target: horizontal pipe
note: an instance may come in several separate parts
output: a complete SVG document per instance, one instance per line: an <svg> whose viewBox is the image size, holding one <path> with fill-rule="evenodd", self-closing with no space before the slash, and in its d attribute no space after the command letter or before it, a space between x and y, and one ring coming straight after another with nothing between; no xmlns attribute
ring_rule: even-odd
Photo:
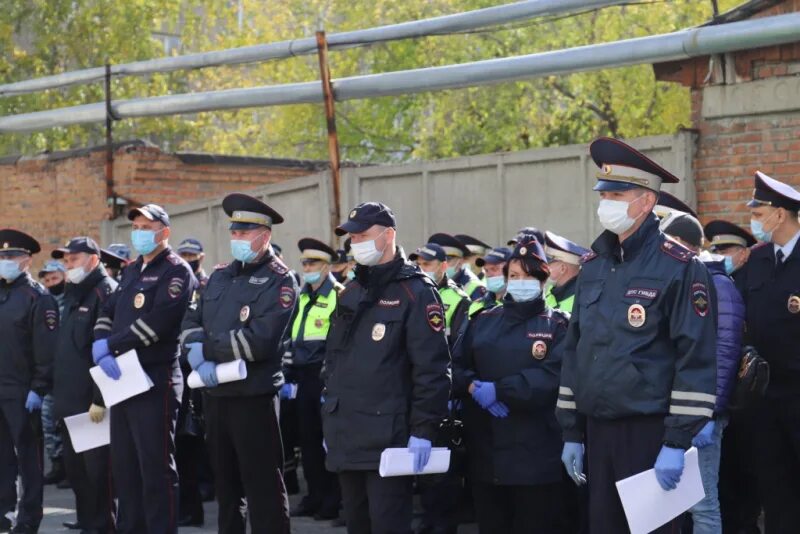
<svg viewBox="0 0 800 534"><path fill-rule="evenodd" d="M800 41L800 12L720 25L697 28L666 34L515 57L488 60L462 64L385 73L339 79L333 82L336 100L359 99L475 86L561 74L648 63L669 61ZM318 81L288 84L116 101L112 103L113 112L120 118L158 116L228 109L322 102L323 96ZM100 103L4 117L0 117L0 132L19 132L91 122L102 122L105 118L105 104Z"/></svg>
<svg viewBox="0 0 800 534"><path fill-rule="evenodd" d="M528 0L526 1L438 17L347 32L329 34L329 49L337 49L379 42L471 30L514 22L518 22L544 16L629 3L634 0ZM312 37L216 51L112 65L112 76L139 75L169 72L180 70L258 62L316 53L316 39ZM105 73L104 66L53 75L29 80L0 85L0 96L12 96L103 80Z"/></svg>

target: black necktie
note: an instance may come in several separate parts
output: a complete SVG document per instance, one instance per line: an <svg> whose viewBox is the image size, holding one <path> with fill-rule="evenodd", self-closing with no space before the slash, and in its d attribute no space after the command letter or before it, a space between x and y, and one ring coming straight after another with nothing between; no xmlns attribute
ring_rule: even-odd
<svg viewBox="0 0 800 534"><path fill-rule="evenodd" d="M777 264L780 265L783 263L784 255L782 249L778 249L777 253L776 251L776 256Z"/></svg>

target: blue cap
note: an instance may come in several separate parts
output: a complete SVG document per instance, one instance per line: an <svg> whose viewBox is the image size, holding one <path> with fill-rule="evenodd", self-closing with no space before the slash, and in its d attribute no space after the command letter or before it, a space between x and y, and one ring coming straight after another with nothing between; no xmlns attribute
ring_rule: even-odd
<svg viewBox="0 0 800 534"><path fill-rule="evenodd" d="M116 244L112 244L107 247L106 250L116 256L125 260L130 260L131 256L131 251L129 246L125 244L117 243Z"/></svg>
<svg viewBox="0 0 800 534"><path fill-rule="evenodd" d="M486 264L495 265L507 262L510 258L512 253L511 249L507 247L499 247L491 249L484 257L476 259L476 264L479 268Z"/></svg>
<svg viewBox="0 0 800 534"><path fill-rule="evenodd" d="M180 253L199 254L204 252L202 243L198 240L194 238L186 238L178 245L177 252Z"/></svg>
<svg viewBox="0 0 800 534"><path fill-rule="evenodd" d="M51 252L51 256L56 259L62 259L66 253L83 253L97 255L99 256L101 253L99 245L91 238L86 236L72 238L66 245Z"/></svg>
<svg viewBox="0 0 800 534"><path fill-rule="evenodd" d="M43 268L39 271L38 276L41 277L48 273L58 272L65 273L67 268L60 262L55 260L49 260L44 264Z"/></svg>
<svg viewBox="0 0 800 534"><path fill-rule="evenodd" d="M795 212L800 211L800 193L790 186L768 176L760 171L756 171L755 176L755 186L752 199L747 204L748 207L770 206L777 208L783 208Z"/></svg>
<svg viewBox="0 0 800 534"><path fill-rule="evenodd" d="M560 261L576 265L580 264L580 258L591 251L563 237L548 231L545 234L545 251L548 261Z"/></svg>
<svg viewBox="0 0 800 534"><path fill-rule="evenodd" d="M152 221L159 221L166 226L170 226L170 220L166 211L160 206L156 204L148 204L141 207L131 209L128 214L128 219L132 221L135 217L140 215Z"/></svg>
<svg viewBox="0 0 800 534"><path fill-rule="evenodd" d="M365 231L374 225L378 225L386 227L396 228L396 219L391 209L387 206L381 203L375 202L365 202L357 206L350 212L347 220L335 229L336 236L342 236L349 233L359 233Z"/></svg>
<svg viewBox="0 0 800 534"><path fill-rule="evenodd" d="M437 260L442 262L447 261L447 255L443 247L434 243L427 243L427 244L419 248L413 253L409 255L409 260L415 261L419 258L429 261Z"/></svg>

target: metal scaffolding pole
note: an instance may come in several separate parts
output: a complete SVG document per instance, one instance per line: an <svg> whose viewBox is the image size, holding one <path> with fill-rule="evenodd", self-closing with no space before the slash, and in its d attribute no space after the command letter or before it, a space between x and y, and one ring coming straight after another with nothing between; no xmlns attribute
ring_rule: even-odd
<svg viewBox="0 0 800 534"><path fill-rule="evenodd" d="M657 62L663 62L795 42L800 39L800 12L719 25L702 27L666 34L542 53L461 64L393 72L333 80L334 93L337 100L357 99L477 86L554 75ZM239 108L323 102L323 92L318 81L291 84L117 101L111 103L115 115L121 118L159 116ZM20 132L105 120L105 107L103 103L99 103L5 117L0 117L0 132Z"/></svg>
<svg viewBox="0 0 800 534"><path fill-rule="evenodd" d="M529 0L521 2L433 18L328 35L328 48L332 50L388 41L466 31L514 22L521 22L539 17L630 3L635 0ZM232 65L264 61L317 53L316 37L310 37L260 45L134 62L112 66L112 76L140 75L225 65ZM0 85L0 96L11 96L99 81L105 77L105 68L99 67L64 73L12 83Z"/></svg>

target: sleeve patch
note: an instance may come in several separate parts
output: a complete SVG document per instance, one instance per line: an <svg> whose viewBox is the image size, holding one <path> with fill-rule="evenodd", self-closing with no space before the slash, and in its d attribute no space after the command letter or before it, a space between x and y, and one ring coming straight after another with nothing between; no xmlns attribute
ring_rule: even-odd
<svg viewBox="0 0 800 534"><path fill-rule="evenodd" d="M701 283L694 283L691 287L691 296L694 310L698 316L703 317L707 316L709 309L709 298L707 289L705 284Z"/></svg>
<svg viewBox="0 0 800 534"><path fill-rule="evenodd" d="M174 299L180 296L182 292L184 284L184 279L177 277L170 279L168 287L168 291L169 297Z"/></svg>
<svg viewBox="0 0 800 534"><path fill-rule="evenodd" d="M45 310L45 324L49 331L54 331L57 325L58 316L57 311L53 310Z"/></svg>
<svg viewBox="0 0 800 534"><path fill-rule="evenodd" d="M280 289L279 301L282 308L286 309L291 308L294 303L295 297L295 293L292 287L285 286Z"/></svg>
<svg viewBox="0 0 800 534"><path fill-rule="evenodd" d="M438 304L429 304L426 308L426 315L427 321L431 329L436 333L443 331L445 324L445 322L442 310L442 306Z"/></svg>

